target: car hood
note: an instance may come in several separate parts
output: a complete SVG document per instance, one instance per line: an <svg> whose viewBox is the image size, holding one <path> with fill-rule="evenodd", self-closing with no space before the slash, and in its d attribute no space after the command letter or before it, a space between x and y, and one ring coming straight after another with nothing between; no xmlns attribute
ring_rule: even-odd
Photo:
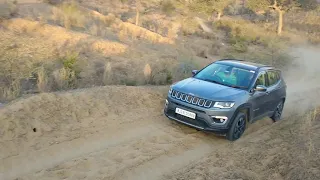
<svg viewBox="0 0 320 180"><path fill-rule="evenodd" d="M187 94L191 94L195 96L207 99L215 100L216 101L220 100L225 101L230 101L234 100L238 97L246 93L246 91L241 89L238 89L218 84L201 80L194 78L190 78L180 81L173 85L173 89Z"/></svg>

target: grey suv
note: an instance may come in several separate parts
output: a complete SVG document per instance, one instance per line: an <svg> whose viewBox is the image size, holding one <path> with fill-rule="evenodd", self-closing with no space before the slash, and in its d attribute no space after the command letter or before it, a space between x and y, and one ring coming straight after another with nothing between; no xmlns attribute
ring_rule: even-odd
<svg viewBox="0 0 320 180"><path fill-rule="evenodd" d="M164 113L168 118L190 126L200 130L214 132L218 134L225 135L228 140L233 141L239 139L245 131L248 123L252 123L264 117L269 117L275 121L280 120L286 97L286 84L282 76L281 71L270 66L233 59L224 59L213 62L199 71L196 70L192 71L193 76L173 84L170 88L165 104Z"/></svg>

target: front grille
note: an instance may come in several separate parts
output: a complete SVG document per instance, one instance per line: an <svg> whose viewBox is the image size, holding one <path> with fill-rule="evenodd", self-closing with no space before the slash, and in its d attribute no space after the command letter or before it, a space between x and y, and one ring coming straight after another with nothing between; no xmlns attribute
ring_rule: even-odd
<svg viewBox="0 0 320 180"><path fill-rule="evenodd" d="M191 104L198 106L207 108L211 108L213 106L214 102L211 100L209 100L201 98L184 93L174 90L172 90L171 95L172 98Z"/></svg>

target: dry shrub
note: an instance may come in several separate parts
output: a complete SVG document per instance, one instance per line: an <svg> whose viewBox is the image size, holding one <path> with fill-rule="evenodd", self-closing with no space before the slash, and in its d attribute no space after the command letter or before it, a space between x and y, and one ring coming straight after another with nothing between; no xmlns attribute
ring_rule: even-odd
<svg viewBox="0 0 320 180"><path fill-rule="evenodd" d="M249 21L243 20L238 20L224 19L214 23L214 26L219 29L225 32L226 37L228 38L228 42L233 45L240 46L250 43L254 44L267 46L270 41L270 40L278 38L275 33L271 31L271 32L265 30L265 29L261 28L254 24ZM240 52L241 50L244 47L240 47ZM243 45L238 45L241 44Z"/></svg>
<svg viewBox="0 0 320 180"><path fill-rule="evenodd" d="M0 90L0 99L9 100L13 99L19 96L22 92L21 82L23 79L27 79L30 75L32 71L32 60L27 58L18 57L17 53L16 53L15 49L10 50L8 49L2 49L0 52L0 85L1 83Z"/></svg>
<svg viewBox="0 0 320 180"><path fill-rule="evenodd" d="M95 24L91 25L89 28L90 34L94 35L95 36L101 36L102 33L101 28L99 25Z"/></svg>
<svg viewBox="0 0 320 180"><path fill-rule="evenodd" d="M57 23L64 26L65 28L69 29L73 27L84 28L87 21L86 15L87 14L82 11L79 8L78 4L76 4L73 0L71 3L65 2L60 5L56 8L53 8L53 12L52 19Z"/></svg>
<svg viewBox="0 0 320 180"><path fill-rule="evenodd" d="M167 60L162 59L160 60L159 60L146 64L144 70L144 76L146 80L146 84L160 85L164 85L171 84L173 79L173 70L172 66L174 66L174 65L171 60L165 59Z"/></svg>
<svg viewBox="0 0 320 180"><path fill-rule="evenodd" d="M166 1L161 1L161 9L165 14L170 15L174 12L175 8L175 7L171 0L164 0Z"/></svg>
<svg viewBox="0 0 320 180"><path fill-rule="evenodd" d="M54 82L56 87L52 87L57 90L64 89L72 89L77 87L78 85L78 80L80 76L81 69L77 66L78 60L79 62L79 57L78 53L74 52L67 52L64 56L59 59L59 63L60 63L62 67L53 71L52 76L53 74Z"/></svg>
<svg viewBox="0 0 320 180"><path fill-rule="evenodd" d="M193 34L199 30L199 25L197 21L193 18L192 17L188 17L188 18L183 19L181 28L183 35L185 35L185 36Z"/></svg>
<svg viewBox="0 0 320 180"><path fill-rule="evenodd" d="M146 64L144 68L144 77L145 75L146 82L149 82L152 74L152 70L149 64Z"/></svg>
<svg viewBox="0 0 320 180"><path fill-rule="evenodd" d="M0 2L0 20L2 19L6 19L10 18L16 14L17 13L17 9L16 2L14 1L6 1L4 2Z"/></svg>
<svg viewBox="0 0 320 180"><path fill-rule="evenodd" d="M111 64L112 63L108 62L104 65L103 80L104 85L106 85L110 83L111 76L112 70Z"/></svg>
<svg viewBox="0 0 320 180"><path fill-rule="evenodd" d="M12 19L4 22L3 24L9 28L7 29L9 29L16 33L21 34L34 34L43 30L44 25L40 23L35 21L31 21L17 18L18 19ZM39 33L38 35L40 35Z"/></svg>
<svg viewBox="0 0 320 180"><path fill-rule="evenodd" d="M53 5L57 5L61 3L63 1L61 0L43 0L43 2Z"/></svg>
<svg viewBox="0 0 320 180"><path fill-rule="evenodd" d="M63 68L54 71L53 73L54 81L56 85L56 90L61 90L66 89L75 88L76 84L76 76L75 72L71 70L64 67L61 67Z"/></svg>
<svg viewBox="0 0 320 180"><path fill-rule="evenodd" d="M170 28L168 30L167 37L171 39L175 39L177 38L179 33L181 29L181 24L179 23L172 23Z"/></svg>
<svg viewBox="0 0 320 180"><path fill-rule="evenodd" d="M37 82L37 85L38 91L43 92L48 92L46 91L50 90L48 86L48 77L47 72L44 66L41 66L39 67L35 70Z"/></svg>
<svg viewBox="0 0 320 180"><path fill-rule="evenodd" d="M320 44L320 33L318 34L313 34L309 35L308 39L310 43L316 45Z"/></svg>
<svg viewBox="0 0 320 180"><path fill-rule="evenodd" d="M91 12L91 16L100 21L104 23L104 25L108 27L112 25L112 24L116 22L116 16L114 14L110 13L106 16L96 11L91 11L90 14Z"/></svg>
<svg viewBox="0 0 320 180"><path fill-rule="evenodd" d="M195 60L191 55L191 57L186 54L185 55L181 55L178 57L178 61L179 63L174 67L173 72L174 72L173 75L174 81L181 80L185 78L190 77L192 70L199 69L201 68L200 63Z"/></svg>
<svg viewBox="0 0 320 180"><path fill-rule="evenodd" d="M5 100L11 100L17 98L21 93L21 88L20 79L16 79L16 80L11 81L9 85L8 83L7 86L2 86L0 89L0 99Z"/></svg>
<svg viewBox="0 0 320 180"><path fill-rule="evenodd" d="M109 75L109 84L126 84L127 78L128 80L129 75L128 72L129 74L130 65L128 65L124 63L113 63L112 66L112 70L110 74Z"/></svg>

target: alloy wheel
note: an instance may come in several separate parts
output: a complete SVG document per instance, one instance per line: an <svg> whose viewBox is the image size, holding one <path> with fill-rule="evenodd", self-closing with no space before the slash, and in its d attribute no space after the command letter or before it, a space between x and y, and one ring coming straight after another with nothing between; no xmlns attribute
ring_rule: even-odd
<svg viewBox="0 0 320 180"><path fill-rule="evenodd" d="M240 118L237 123L235 127L234 133L234 137L238 139L244 132L245 130L245 122L246 124L245 119L244 117L240 117Z"/></svg>

